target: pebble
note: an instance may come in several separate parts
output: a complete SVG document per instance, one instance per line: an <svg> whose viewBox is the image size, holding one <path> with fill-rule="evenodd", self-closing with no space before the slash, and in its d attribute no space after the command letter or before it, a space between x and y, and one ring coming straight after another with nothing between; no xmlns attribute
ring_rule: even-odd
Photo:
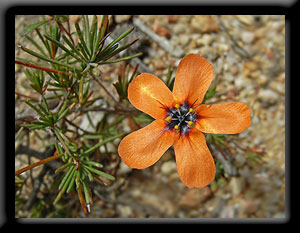
<svg viewBox="0 0 300 233"><path fill-rule="evenodd" d="M242 167L246 162L246 159L244 155L240 153L237 153L235 157L234 158L234 165L238 167Z"/></svg>
<svg viewBox="0 0 300 233"><path fill-rule="evenodd" d="M242 41L247 44L251 44L253 42L255 35L253 32L248 31L244 31L243 33L242 31L241 37Z"/></svg>
<svg viewBox="0 0 300 233"><path fill-rule="evenodd" d="M179 202L179 206L186 209L196 209L204 202L213 195L209 187L203 187L205 188L195 189L189 189L181 198Z"/></svg>
<svg viewBox="0 0 300 233"><path fill-rule="evenodd" d="M178 35L185 32L186 30L186 25L181 23L177 23L179 24L175 24L173 27L173 34Z"/></svg>
<svg viewBox="0 0 300 233"><path fill-rule="evenodd" d="M114 18L115 22L118 23L122 23L127 21L133 16L131 15L115 15Z"/></svg>
<svg viewBox="0 0 300 233"><path fill-rule="evenodd" d="M254 17L250 15L236 15L237 19L242 23L249 26L249 25L253 25L254 23Z"/></svg>
<svg viewBox="0 0 300 233"><path fill-rule="evenodd" d="M161 167L161 171L163 175L168 175L174 171L176 171L177 168L176 163L175 161L167 161L166 163L165 161Z"/></svg>
<svg viewBox="0 0 300 233"><path fill-rule="evenodd" d="M193 17L193 18L190 25L193 31L195 32L206 33L210 33L214 32L215 33L219 31L219 26L216 20L216 16L206 15L197 15Z"/></svg>
<svg viewBox="0 0 300 233"><path fill-rule="evenodd" d="M133 169L129 167L122 161L121 160L119 167L119 169L117 171L117 175L124 175L130 173L132 170Z"/></svg>
<svg viewBox="0 0 300 233"><path fill-rule="evenodd" d="M181 34L179 37L179 43L183 46L187 45L187 44L190 40L189 36L184 34Z"/></svg>
<svg viewBox="0 0 300 233"><path fill-rule="evenodd" d="M265 89L261 88L259 91L258 95L258 99L261 101L262 105L262 106L267 107L276 103L277 103L278 99L278 94L270 89Z"/></svg>
<svg viewBox="0 0 300 233"><path fill-rule="evenodd" d="M232 177L229 183L230 187L231 187L233 196L238 196L243 190L245 186L245 178L243 177Z"/></svg>
<svg viewBox="0 0 300 233"><path fill-rule="evenodd" d="M156 16L146 15L131 17L141 19L153 32L155 23L161 28L168 29L169 36L162 29L154 34L159 34L171 44L174 52L178 48L183 50L180 56L175 56L156 42L150 41L150 45L145 45L146 52L143 59L156 75L160 72L165 74L166 68L172 61L176 68L183 55L190 53L197 53L209 60L215 68L214 78L218 78L217 91L221 93L232 90L235 94L232 98L246 103L251 109L252 115L251 127L234 137L242 148L263 148L266 153L261 156L264 163L253 163L244 152L228 144L229 149L236 149L234 166L238 168L238 177L227 176L221 177L215 182L203 189L189 189L183 185L176 170L176 163L173 159L174 153L172 149L168 151L172 160L166 158L159 163L143 170L133 170L125 165L122 160L116 172L116 178L128 179L126 185L122 186L120 195L131 198L131 202L113 204L106 202L104 210L100 211L99 216L116 217L180 217L184 218L195 217L199 218L215 216L220 217L242 218L255 217L283 217L285 213L284 188L285 151L284 142L285 108L284 104L285 88L285 20L284 16L270 16L266 15L258 16L247 15L195 16L190 15L170 16ZM28 92L28 88L20 80L16 80L16 90L22 93ZM16 27L22 27L27 18L23 16L16 16ZM234 44L233 40L251 55L256 54L251 57L245 57ZM119 130L123 132L131 132L127 119L122 124ZM127 23L126 18L117 16L117 22ZM111 150L117 151L116 145L120 142L116 141L111 144ZM228 34L220 27L219 22L223 23L227 28ZM109 192L115 195L114 184L110 188ZM16 55L22 57L22 51L16 49ZM222 95L212 100L224 100ZM75 23L77 15L70 19ZM114 76L110 75L106 77L110 81ZM19 39L17 43L23 43L23 39ZM32 45L28 44L29 48L35 49ZM32 143L31 147L36 147L36 143ZM16 32L20 32L20 28L16 28ZM21 213L26 217L26 212Z"/></svg>
<svg viewBox="0 0 300 233"><path fill-rule="evenodd" d="M204 34L204 35L197 39L196 40L196 44L199 46L208 46L212 43L213 39L213 37L209 34Z"/></svg>

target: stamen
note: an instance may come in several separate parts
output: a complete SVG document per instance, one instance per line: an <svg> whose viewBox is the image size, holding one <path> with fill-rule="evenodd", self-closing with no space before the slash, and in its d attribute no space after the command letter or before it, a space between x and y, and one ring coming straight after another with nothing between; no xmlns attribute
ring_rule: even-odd
<svg viewBox="0 0 300 233"><path fill-rule="evenodd" d="M195 110L195 107L190 105L186 102L183 102L181 105L177 103L171 107L167 110L167 114L165 119L167 122L167 129L173 129L176 133L180 133L180 135L187 135L194 126L198 118L198 116ZM195 100L194 105L196 102Z"/></svg>
<svg viewBox="0 0 300 233"><path fill-rule="evenodd" d="M172 120L172 119L169 115L165 120L169 122Z"/></svg>

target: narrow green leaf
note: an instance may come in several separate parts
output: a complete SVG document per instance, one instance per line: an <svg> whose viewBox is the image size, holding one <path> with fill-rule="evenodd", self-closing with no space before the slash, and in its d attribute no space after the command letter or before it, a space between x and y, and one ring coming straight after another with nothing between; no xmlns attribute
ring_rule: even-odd
<svg viewBox="0 0 300 233"><path fill-rule="evenodd" d="M93 17L93 18L91 27L90 32L89 42L91 54L93 54L94 50L94 44L95 38L97 27L97 18L95 14Z"/></svg>
<svg viewBox="0 0 300 233"><path fill-rule="evenodd" d="M210 87L205 95L203 102L204 104L204 102L212 97L213 97L213 96L216 92L216 82L212 82L211 86Z"/></svg>
<svg viewBox="0 0 300 233"><path fill-rule="evenodd" d="M141 56L143 53L137 53L137 54L125 57L119 58L120 59L111 60L103 62L100 62L97 64L101 65L106 64L117 63L117 62L129 60L133 58Z"/></svg>
<svg viewBox="0 0 300 233"><path fill-rule="evenodd" d="M90 39L89 38L90 34L89 33L89 22L88 17L89 16L85 15L83 17L83 27L85 42L86 40L88 47L87 45L88 49L90 47L89 44ZM90 51L89 51L90 53L92 52Z"/></svg>
<svg viewBox="0 0 300 233"><path fill-rule="evenodd" d="M73 174L72 173L72 178L70 180L69 184L67 188L66 193L69 193L73 187L75 182L76 176L77 178L77 173L79 173L79 170L75 170Z"/></svg>
<svg viewBox="0 0 300 233"><path fill-rule="evenodd" d="M82 165L83 170L88 177L91 182L94 180L92 173L86 168L83 166Z"/></svg>
<svg viewBox="0 0 300 233"><path fill-rule="evenodd" d="M62 106L61 107L61 108L57 114L59 116L62 114L67 107L67 105L68 101L66 100L65 100Z"/></svg>
<svg viewBox="0 0 300 233"><path fill-rule="evenodd" d="M128 30L123 33L109 44L105 48L103 51L105 50L105 51L109 49L114 45L117 43L129 34L134 30L134 27Z"/></svg>
<svg viewBox="0 0 300 233"><path fill-rule="evenodd" d="M111 175L96 169L91 167L84 164L82 164L85 168L96 174L104 177L111 180L115 180L115 177Z"/></svg>
<svg viewBox="0 0 300 233"><path fill-rule="evenodd" d="M122 134L118 134L112 137L106 139L98 143L84 152L84 154L88 154L95 150L101 146L107 143L108 142L112 141L117 138L121 137L125 135L125 133L120 133Z"/></svg>
<svg viewBox="0 0 300 233"><path fill-rule="evenodd" d="M75 26L77 34L83 47L83 48L90 58L91 54L88 48L87 47L86 43L83 37L82 33L78 24L79 23L75 23Z"/></svg>
<svg viewBox="0 0 300 233"><path fill-rule="evenodd" d="M64 183L62 187L61 185L61 190L57 196L54 202L54 205L60 200L62 196L65 192L70 182L73 177L73 175L75 171L75 169L72 169L71 173L70 174ZM73 168L76 166L71 167Z"/></svg>
<svg viewBox="0 0 300 233"><path fill-rule="evenodd" d="M102 60L102 61L106 58L108 58L119 45L117 44L113 46L110 49L106 50L104 50L96 56L95 62L98 62Z"/></svg>
<svg viewBox="0 0 300 233"><path fill-rule="evenodd" d="M82 163L86 163L86 164L100 168L103 168L103 165L100 163L92 161L85 161Z"/></svg>
<svg viewBox="0 0 300 233"><path fill-rule="evenodd" d="M36 29L34 30L38 33L37 34L44 45L44 47L45 47L47 51L49 56L51 56L51 49L49 44L48 41L44 40L44 39L42 35L38 29ZM45 56L47 55L45 54L44 54Z"/></svg>
<svg viewBox="0 0 300 233"><path fill-rule="evenodd" d="M32 55L33 56L37 57L41 59L49 62L52 63L62 66L69 68L70 70L74 70L75 69L74 67L64 63L58 61L44 56L37 53L29 49L22 46L21 45L22 50L23 50L28 53Z"/></svg>
<svg viewBox="0 0 300 233"><path fill-rule="evenodd" d="M42 20L42 21L32 24L25 26L21 32L21 36L24 36L33 30L36 29L41 26L47 23L50 20Z"/></svg>
<svg viewBox="0 0 300 233"><path fill-rule="evenodd" d="M74 171L75 170L75 166L72 162L72 167L70 167L62 180L58 188L60 191L61 189L65 184L66 182Z"/></svg>
<svg viewBox="0 0 300 233"><path fill-rule="evenodd" d="M44 50L38 45L39 44L34 41L36 40L34 40L30 37L26 35L25 34L26 39L30 41L45 57L46 55L46 54Z"/></svg>
<svg viewBox="0 0 300 233"><path fill-rule="evenodd" d="M41 116L45 117L45 115L38 109L36 108L38 107L36 107L28 101L26 101L24 102L28 105L34 110Z"/></svg>
<svg viewBox="0 0 300 233"><path fill-rule="evenodd" d="M83 60L83 59L79 57L71 51L68 49L62 44L58 41L52 38L47 35L44 35L46 38L47 39L49 40L59 47L66 52L71 56L75 58L77 60L83 62L85 62L85 60Z"/></svg>
<svg viewBox="0 0 300 233"><path fill-rule="evenodd" d="M21 134L21 133L24 129L24 126L20 127L20 128L16 134L15 137L15 141L17 141L17 140Z"/></svg>
<svg viewBox="0 0 300 233"><path fill-rule="evenodd" d="M70 163L67 163L55 170L55 173L58 173L71 166L72 165L74 164L72 162L68 162Z"/></svg>
<svg viewBox="0 0 300 233"><path fill-rule="evenodd" d="M69 109L67 109L61 113L58 117L56 121L57 123L59 121L66 116L66 115L69 111Z"/></svg>
<svg viewBox="0 0 300 233"><path fill-rule="evenodd" d="M105 55L107 56L101 59L106 60L112 57L113 56L114 56L124 50L130 47L131 45L132 44L128 44L123 46L122 46L117 49L116 49L109 54Z"/></svg>
<svg viewBox="0 0 300 233"><path fill-rule="evenodd" d="M29 128L32 130L38 129L42 129L47 127L47 125L39 125L35 124L31 123L33 124L24 124L21 126Z"/></svg>
<svg viewBox="0 0 300 233"><path fill-rule="evenodd" d="M46 112L48 113L46 114L50 114L50 112L48 104L44 96L42 94L41 98L42 96L42 100L44 104Z"/></svg>
<svg viewBox="0 0 300 233"><path fill-rule="evenodd" d="M87 62L86 58L82 55L72 43L66 36L62 35L63 40L65 41L72 50L73 51L80 56L83 61Z"/></svg>
<svg viewBox="0 0 300 233"><path fill-rule="evenodd" d="M85 180L83 180L82 184L83 182L83 187L85 199L86 203L90 203L89 190L88 186Z"/></svg>

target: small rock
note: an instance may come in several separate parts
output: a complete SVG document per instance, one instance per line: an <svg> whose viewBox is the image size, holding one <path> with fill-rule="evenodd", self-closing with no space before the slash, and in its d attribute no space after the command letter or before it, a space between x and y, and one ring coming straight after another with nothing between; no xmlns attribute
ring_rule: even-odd
<svg viewBox="0 0 300 233"><path fill-rule="evenodd" d="M116 15L115 14L114 19L116 23L120 23L128 21L132 16L133 15Z"/></svg>
<svg viewBox="0 0 300 233"><path fill-rule="evenodd" d="M187 45L190 40L189 36L185 34L181 34L179 37L179 43L183 46Z"/></svg>
<svg viewBox="0 0 300 233"><path fill-rule="evenodd" d="M116 207L116 208L121 218L124 218L133 217L133 212L131 207L127 205L123 205L119 204Z"/></svg>
<svg viewBox="0 0 300 233"><path fill-rule="evenodd" d="M168 15L168 22L171 23L176 23L179 17L179 15Z"/></svg>
<svg viewBox="0 0 300 233"><path fill-rule="evenodd" d="M219 26L216 20L216 18L215 16L207 15L195 15L191 21L191 27L195 32L206 33L218 32L219 30Z"/></svg>
<svg viewBox="0 0 300 233"><path fill-rule="evenodd" d="M197 189L189 189L181 198L179 202L179 204L182 208L189 209L194 209L198 208L200 204L204 203L206 200L212 196L212 193L209 187L203 187L205 188Z"/></svg>
<svg viewBox="0 0 300 233"><path fill-rule="evenodd" d="M245 31L243 33L242 31L241 38L243 41L244 42L247 44L250 44L253 40L255 36L255 34L253 32Z"/></svg>
<svg viewBox="0 0 300 233"><path fill-rule="evenodd" d="M245 164L246 160L245 156L242 154L239 153L235 156L234 161L234 165L238 167L240 167Z"/></svg>
<svg viewBox="0 0 300 233"><path fill-rule="evenodd" d="M129 167L122 161L120 164L119 168L117 172L117 175L124 175L131 172L132 170L133 169Z"/></svg>
<svg viewBox="0 0 300 233"><path fill-rule="evenodd" d="M233 196L237 196L242 192L245 187L245 178L243 177L232 177L232 178L229 184L232 190L232 192Z"/></svg>
<svg viewBox="0 0 300 233"><path fill-rule="evenodd" d="M236 16L239 21L244 24L250 26L248 25L253 25L254 21L254 17L250 15L238 15Z"/></svg>
<svg viewBox="0 0 300 233"><path fill-rule="evenodd" d="M70 15L69 19L70 17L70 23L76 24L74 23L78 22L79 18L79 15Z"/></svg>
<svg viewBox="0 0 300 233"><path fill-rule="evenodd" d="M177 23L179 24L175 24L173 28L173 33L177 35L181 33L184 33L186 30L186 25L181 23Z"/></svg>
<svg viewBox="0 0 300 233"><path fill-rule="evenodd" d="M176 171L176 162L174 161L167 161L166 163L165 161L161 167L161 170L162 174L167 175L169 175L171 172Z"/></svg>
<svg viewBox="0 0 300 233"><path fill-rule="evenodd" d="M260 89L258 95L258 99L263 103L261 104L265 107L269 107L269 106L274 104L278 101L278 97L279 97L277 93L269 89Z"/></svg>
<svg viewBox="0 0 300 233"><path fill-rule="evenodd" d="M207 45L207 46L211 44L213 39L213 37L209 34L204 34L202 37L196 40L196 44L199 46Z"/></svg>
<svg viewBox="0 0 300 233"><path fill-rule="evenodd" d="M258 65L256 62L252 61L249 61L245 63L243 67L243 70L246 77L250 77L251 76L253 72L257 71L259 66Z"/></svg>
<svg viewBox="0 0 300 233"><path fill-rule="evenodd" d="M171 36L171 32L167 28L162 26L159 24L155 26L154 31L154 32L160 36L165 37L169 39Z"/></svg>
<svg viewBox="0 0 300 233"><path fill-rule="evenodd" d="M253 214L257 211L258 207L257 203L251 200L247 200L245 203L244 209L247 214Z"/></svg>

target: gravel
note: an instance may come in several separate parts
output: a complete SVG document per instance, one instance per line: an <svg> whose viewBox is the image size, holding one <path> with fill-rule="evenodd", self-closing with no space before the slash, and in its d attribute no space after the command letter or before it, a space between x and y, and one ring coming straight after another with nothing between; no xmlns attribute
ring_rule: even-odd
<svg viewBox="0 0 300 233"><path fill-rule="evenodd" d="M184 15L180 16L146 15L136 16L116 17L116 22L125 23L132 19L138 24L137 28L144 28L145 36L149 42L148 46L143 47L147 55L142 58L142 62L157 76L164 78L171 63L175 66L174 76L179 61L185 54L196 53L206 58L213 64L217 81L217 93L221 93L215 100L243 101L250 107L252 114L252 124L247 130L234 137L237 145L241 148L249 148L253 151L263 151L258 161L253 161L246 153L235 145L230 145L234 165L239 173L237 177L226 176L221 178L203 189L189 189L182 184L177 174L174 153L171 148L155 165L143 170L130 169L125 164L121 163L118 169L116 187L120 186L119 191L114 194L115 199L109 204L105 204L105 200L95 200L94 206L95 212L89 217L150 218L169 217L196 218L285 218L285 81L285 16L252 15L196 16ZM18 37L18 33L24 25L32 21L31 16L16 16L16 43L23 42L24 38ZM26 92L24 77L18 74L20 78L16 83L16 90L22 93ZM16 106L16 112L25 107L17 101ZM117 156L116 147L111 146L110 150ZM129 131L128 122L124 124L124 131ZM16 166L20 166L21 161L16 156ZM16 46L16 56L20 53Z"/></svg>

